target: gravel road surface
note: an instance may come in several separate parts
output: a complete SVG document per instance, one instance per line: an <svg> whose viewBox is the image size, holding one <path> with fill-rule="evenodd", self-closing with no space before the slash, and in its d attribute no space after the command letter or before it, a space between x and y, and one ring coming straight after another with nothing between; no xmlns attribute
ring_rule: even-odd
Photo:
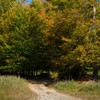
<svg viewBox="0 0 100 100"><path fill-rule="evenodd" d="M51 89L47 87L43 84L35 84L29 83L29 88L33 91L38 95L38 100L80 100L82 99L71 96L67 94L60 93L53 89Z"/></svg>

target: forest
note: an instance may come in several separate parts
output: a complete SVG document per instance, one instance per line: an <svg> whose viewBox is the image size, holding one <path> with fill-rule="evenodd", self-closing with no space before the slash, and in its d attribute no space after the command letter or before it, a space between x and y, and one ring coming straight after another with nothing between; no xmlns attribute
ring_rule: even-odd
<svg viewBox="0 0 100 100"><path fill-rule="evenodd" d="M0 0L0 75L15 75L23 77L31 77L39 75L44 75L40 73L48 73L48 74L52 73L54 77L57 73L56 78L61 79L68 79L66 80L74 79L76 80L86 76L89 74L90 78L94 80L98 80L100 71L100 15L100 3L95 1L96 0L49 0L42 2L44 1L38 0L34 0L29 4L25 4L24 1L26 0Z"/></svg>

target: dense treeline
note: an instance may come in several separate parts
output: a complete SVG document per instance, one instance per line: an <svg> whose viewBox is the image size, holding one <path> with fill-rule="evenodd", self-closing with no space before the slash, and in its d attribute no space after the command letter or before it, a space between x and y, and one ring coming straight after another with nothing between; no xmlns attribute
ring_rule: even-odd
<svg viewBox="0 0 100 100"><path fill-rule="evenodd" d="M77 79L80 77L85 75L89 70L93 72L93 78L97 80L98 74L98 70L100 66L100 7L99 3L96 3L95 0L51 0L46 2L42 2L38 0L34 0L31 4L27 5L23 4L22 1L24 0L19 1L21 2L16 2L16 0L0 0L0 74L13 74L18 75L18 74L26 76L31 75L36 75L38 71L39 72L57 72L60 79L61 78L68 78L66 79L72 78ZM94 11L93 13L93 9L94 5L97 8L95 17L97 18L93 19Z"/></svg>

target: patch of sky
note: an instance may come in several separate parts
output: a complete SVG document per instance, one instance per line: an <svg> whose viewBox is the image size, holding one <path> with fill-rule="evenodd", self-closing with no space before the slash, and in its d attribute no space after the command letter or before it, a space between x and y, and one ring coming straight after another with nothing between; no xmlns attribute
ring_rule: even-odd
<svg viewBox="0 0 100 100"><path fill-rule="evenodd" d="M27 0L27 1L23 3L25 4L29 4L33 1L31 0ZM47 0L42 0L40 1L45 2Z"/></svg>

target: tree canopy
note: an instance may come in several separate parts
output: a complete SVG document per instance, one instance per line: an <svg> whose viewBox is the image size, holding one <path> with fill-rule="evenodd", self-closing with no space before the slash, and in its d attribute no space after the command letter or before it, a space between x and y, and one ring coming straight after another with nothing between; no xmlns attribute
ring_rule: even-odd
<svg viewBox="0 0 100 100"><path fill-rule="evenodd" d="M100 66L100 8L100 4L95 2L94 0L59 0L52 0L44 2L40 0L35 0L30 4L26 5L22 3L24 1L18 2L15 0L0 0L0 73L3 74L18 74L18 73L26 75L33 75L35 71L57 72L59 75L59 77L63 77L72 78L76 79L86 74L87 70L89 70L94 69L91 71L95 74L93 78L97 78L98 74L97 73ZM93 19L94 11L93 13L93 9L94 5L97 8L95 16L97 18Z"/></svg>

